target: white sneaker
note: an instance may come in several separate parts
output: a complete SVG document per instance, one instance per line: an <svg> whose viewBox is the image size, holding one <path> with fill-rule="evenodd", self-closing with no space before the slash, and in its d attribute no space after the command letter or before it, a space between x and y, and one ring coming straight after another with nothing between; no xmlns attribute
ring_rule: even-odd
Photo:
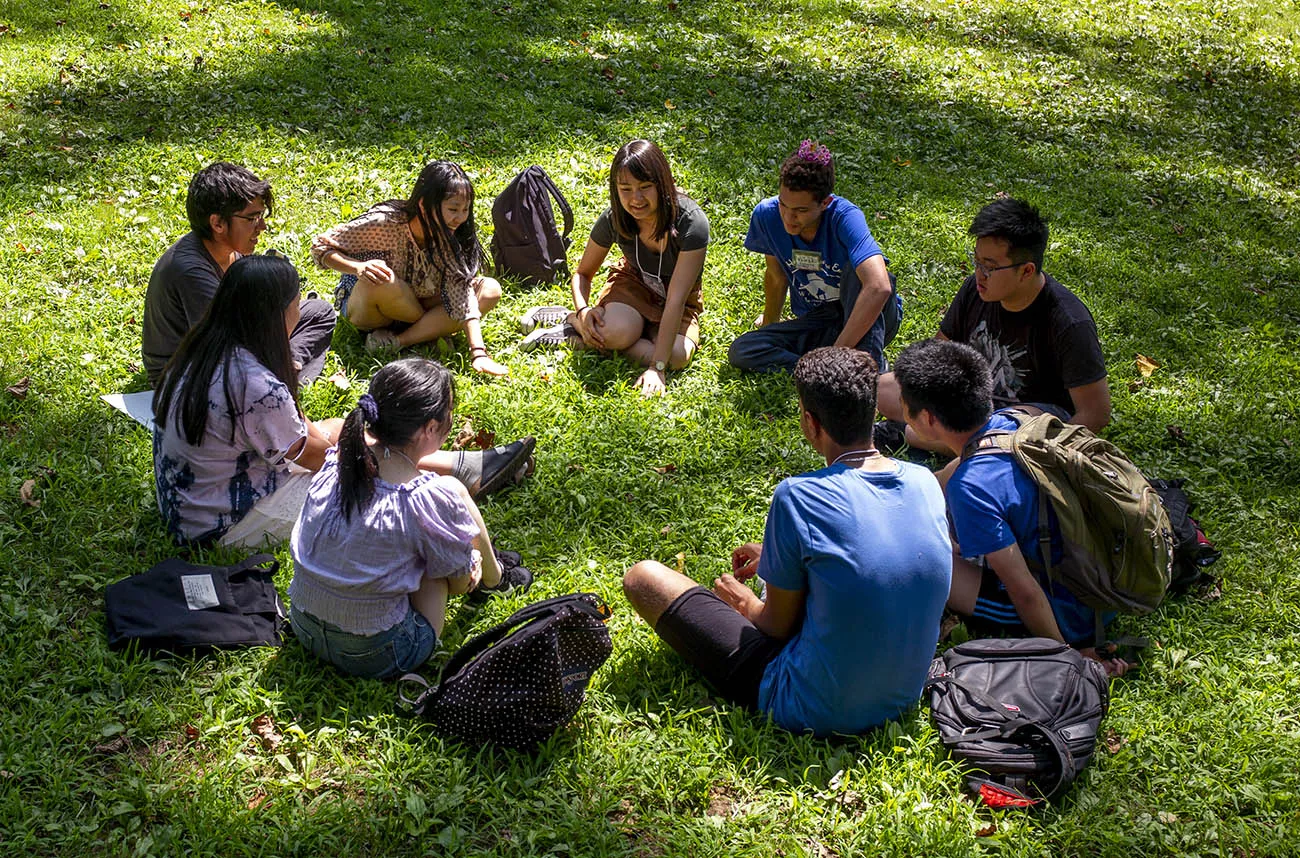
<svg viewBox="0 0 1300 858"><path fill-rule="evenodd" d="M571 311L566 307L557 305L534 306L519 318L520 333L527 334L539 326L548 327L556 325L566 320Z"/></svg>

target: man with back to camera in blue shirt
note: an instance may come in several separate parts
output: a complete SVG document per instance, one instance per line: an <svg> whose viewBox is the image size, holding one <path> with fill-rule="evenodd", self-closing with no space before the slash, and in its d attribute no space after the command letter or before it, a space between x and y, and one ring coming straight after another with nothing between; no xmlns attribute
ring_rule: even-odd
<svg viewBox="0 0 1300 858"><path fill-rule="evenodd" d="M922 467L884 457L871 443L877 370L869 355L849 348L827 346L802 356L792 375L801 405L800 425L807 442L825 459L826 467L782 480L773 495L762 544L748 543L734 550L731 569L706 590L687 576L651 559L636 564L624 575L624 592L635 610L727 700L768 714L783 729L820 735L861 733L900 715L918 701L937 642L943 606L949 591L952 556L942 494L933 476ZM767 585L763 600L744 581L756 575Z"/></svg>
<svg viewBox="0 0 1300 858"><path fill-rule="evenodd" d="M834 194L834 160L828 148L806 139L781 165L779 195L762 201L752 212L745 248L765 255L764 309L753 330L738 337L729 348L729 362L738 369L754 371L792 370L799 357L815 348L835 345L866 351L880 367L884 347L898 326L902 311L884 255L872 235L860 207ZM780 321L787 291L794 319Z"/></svg>

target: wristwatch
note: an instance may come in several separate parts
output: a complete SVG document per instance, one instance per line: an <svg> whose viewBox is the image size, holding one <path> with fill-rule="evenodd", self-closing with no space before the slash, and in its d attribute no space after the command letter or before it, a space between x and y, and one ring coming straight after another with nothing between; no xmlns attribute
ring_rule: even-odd
<svg viewBox="0 0 1300 858"><path fill-rule="evenodd" d="M659 360L654 362L654 369L663 374L666 369L666 362L662 360Z"/></svg>

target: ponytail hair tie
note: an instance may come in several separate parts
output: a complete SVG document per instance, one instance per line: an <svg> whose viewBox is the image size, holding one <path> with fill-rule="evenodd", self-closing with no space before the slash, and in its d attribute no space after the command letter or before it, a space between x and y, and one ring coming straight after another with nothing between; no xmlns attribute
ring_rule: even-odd
<svg viewBox="0 0 1300 858"><path fill-rule="evenodd" d="M362 412L365 422L373 425L379 420L379 411L377 403L371 394L366 393L359 398L357 406Z"/></svg>
<svg viewBox="0 0 1300 858"><path fill-rule="evenodd" d="M801 160L826 166L831 164L832 157L829 148L806 138L801 143L795 155Z"/></svg>

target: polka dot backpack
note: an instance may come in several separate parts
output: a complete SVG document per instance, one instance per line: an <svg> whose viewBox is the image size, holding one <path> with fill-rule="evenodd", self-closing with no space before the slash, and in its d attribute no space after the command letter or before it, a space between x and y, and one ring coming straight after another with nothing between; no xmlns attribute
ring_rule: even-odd
<svg viewBox="0 0 1300 858"><path fill-rule="evenodd" d="M612 644L605 622L612 612L596 594L582 593L553 598L525 607L497 626L465 642L444 668L441 681L431 688L419 674L407 674L399 681L399 698L409 711L430 721L440 735L473 744L493 743L530 751L571 720L584 700L587 683L612 652ZM407 696L410 683L423 688L415 697Z"/></svg>

